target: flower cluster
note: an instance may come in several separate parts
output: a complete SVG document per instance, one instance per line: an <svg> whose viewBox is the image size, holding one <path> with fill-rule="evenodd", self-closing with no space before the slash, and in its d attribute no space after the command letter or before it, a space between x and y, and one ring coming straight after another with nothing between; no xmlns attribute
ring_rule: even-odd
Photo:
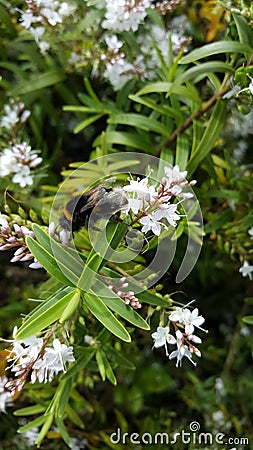
<svg viewBox="0 0 253 450"><path fill-rule="evenodd" d="M155 70L160 67L160 59L157 50L154 45L155 44L165 61L168 61L169 49L169 34L174 54L176 54L182 49L186 49L186 45L190 42L183 33L184 27L180 18L176 18L171 21L171 30L165 30L156 24L150 24L147 30L145 27L135 38L141 51L138 55L129 56L129 51L127 59L124 51L121 50L124 45L124 39L119 39L116 34L111 35L107 34L103 36L107 49L105 53L102 50L101 60L105 66L104 77L108 79L115 90L119 90L126 82L135 76L142 80L148 79L149 80L155 79L156 75Z"/></svg>
<svg viewBox="0 0 253 450"><path fill-rule="evenodd" d="M181 366L183 357L188 358L195 366L196 364L192 359L193 353L200 357L201 353L198 348L193 344L197 343L198 344L202 342L200 338L194 334L195 327L205 332L208 332L199 326L206 320L203 317L198 315L199 313L197 307L192 311L185 307L186 308L177 307L169 316L169 325L165 327L158 326L157 331L152 334L152 338L154 339L154 348L165 346L166 355L170 359L177 358L176 367ZM168 351L167 344L172 345L176 345L178 348L170 353ZM170 324L173 325L175 332L175 336L170 333ZM184 327L184 331L179 330L179 326Z"/></svg>
<svg viewBox="0 0 253 450"><path fill-rule="evenodd" d="M160 236L162 227L169 228L163 222L164 218L170 226L176 227L178 221L181 217L177 210L179 203L169 203L176 197L183 199L194 197L192 193L183 191L185 188L196 184L195 179L189 183L186 179L187 175L187 171L180 172L179 165L172 168L168 167L163 168L165 174L157 188L150 183L147 177L140 180L136 180L130 179L129 185L124 186L123 188L127 196L128 204L124 211L125 214L132 213L136 216L133 221L142 224L142 232L145 233L152 231L155 235Z"/></svg>
<svg viewBox="0 0 253 450"><path fill-rule="evenodd" d="M8 148L5 148L0 156L0 176L3 177L13 174L12 178L12 182L19 185L21 187L31 186L33 183L33 179L31 170L38 166L42 162L42 158L37 155L38 150L32 150L31 146L26 142L22 142L24 143L16 144Z"/></svg>
<svg viewBox="0 0 253 450"><path fill-rule="evenodd" d="M138 27L144 20L146 16L147 12L146 10L151 6L151 0L105 0L105 5L106 9L105 14L105 19L102 23L102 27L106 29L111 30L118 32L132 30L133 32L137 31Z"/></svg>
<svg viewBox="0 0 253 450"><path fill-rule="evenodd" d="M6 406L11 406L12 404L12 397L10 392L5 388L6 384L8 381L7 377L3 376L1 376L0 379L0 413L4 412L5 414L6 412Z"/></svg>
<svg viewBox="0 0 253 450"><path fill-rule="evenodd" d="M162 15L164 15L169 12L172 12L178 4L179 4L180 0L164 0L161 2L156 2L155 5L151 5L151 8L155 9Z"/></svg>
<svg viewBox="0 0 253 450"><path fill-rule="evenodd" d="M133 291L125 291L125 290L128 286L128 284L125 277L123 277L113 283L110 283L108 287L120 297L122 298L122 299L126 304L131 306L132 308L137 309L141 308L142 306L139 302Z"/></svg>
<svg viewBox="0 0 253 450"><path fill-rule="evenodd" d="M31 33L35 40L41 52L43 53L49 50L50 47L49 42L41 39L45 32L45 25L49 25L54 28L57 24L61 24L64 18L71 15L75 9L75 5L70 5L66 2L61 2L57 0L26 0L27 7L26 11L21 13L21 25L25 28Z"/></svg>
<svg viewBox="0 0 253 450"><path fill-rule="evenodd" d="M24 103L22 102L15 101L14 99L10 99L10 103L3 106L5 115L4 113L0 119L0 126L8 130L11 130L17 126L17 124L24 124L30 116L30 111L26 109L24 109L25 107Z"/></svg>
<svg viewBox="0 0 253 450"><path fill-rule="evenodd" d="M13 340L12 345L7 361L11 363L6 370L9 370L14 373L15 379L9 380L6 384L6 389L9 389L12 395L22 390L26 381L30 376L30 382L34 383L38 380L39 383L43 383L51 382L53 378L61 372L65 372L66 371L65 367L66 363L74 362L73 347L68 347L60 342L59 339L54 338L51 346L47 346L43 339L39 338L34 335L24 340L17 341ZM13 334L15 338L16 327Z"/></svg>
<svg viewBox="0 0 253 450"><path fill-rule="evenodd" d="M135 75L138 75L143 78L146 74L145 70L145 66L142 55L137 56L137 58L131 63L125 59L125 53L120 50L123 45L123 41L119 40L116 35L105 35L104 39L107 46L106 53L102 52L101 56L101 60L105 66L104 77L108 79L114 88L115 90L119 90L123 85Z"/></svg>
<svg viewBox="0 0 253 450"><path fill-rule="evenodd" d="M27 226L23 225L19 225L10 220L7 216L0 214L0 251L4 251L16 248L13 258L12 257L11 262L20 262L29 261L34 259L33 263L30 264L29 267L35 269L42 267L30 252L26 244L26 236L34 237L34 233Z"/></svg>

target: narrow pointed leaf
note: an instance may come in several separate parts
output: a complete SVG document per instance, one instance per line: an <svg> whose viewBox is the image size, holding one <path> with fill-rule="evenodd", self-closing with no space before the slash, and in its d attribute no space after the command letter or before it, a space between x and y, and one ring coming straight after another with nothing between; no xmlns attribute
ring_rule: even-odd
<svg viewBox="0 0 253 450"><path fill-rule="evenodd" d="M211 117L206 128L201 140L198 145L197 148L193 149L191 157L188 163L187 168L190 177L194 172L202 160L208 155L212 148L216 139L217 139L224 125L224 122L226 115L225 105L222 102L222 100L218 100L215 106Z"/></svg>
<svg viewBox="0 0 253 450"><path fill-rule="evenodd" d="M14 415L17 416L26 416L38 414L43 412L46 410L46 406L39 404L35 404L37 405L28 406L30 407L21 408L13 412Z"/></svg>
<svg viewBox="0 0 253 450"><path fill-rule="evenodd" d="M56 278L60 281L65 284L70 284L69 280L66 277L59 268L56 262L54 257L39 244L39 243L29 236L26 238L26 242L29 249L33 255L40 263L46 270L49 274Z"/></svg>
<svg viewBox="0 0 253 450"><path fill-rule="evenodd" d="M113 314L104 303L101 298L93 294L87 293L83 296L85 305L98 320L113 334L122 340L126 342L131 342L131 337L126 329Z"/></svg>
<svg viewBox="0 0 253 450"><path fill-rule="evenodd" d="M119 124L123 124L128 126L132 126L138 128L148 131L152 131L159 134L163 135L167 137L168 135L168 129L162 124L156 120L150 118L141 114L138 114L131 113L127 114L112 114L108 120L108 123Z"/></svg>
<svg viewBox="0 0 253 450"><path fill-rule="evenodd" d="M74 289L69 288L65 288L58 292L57 294L46 300L33 311L23 323L16 333L15 338L17 340L22 340L27 338L37 333L46 328L56 321L60 319L63 313L69 302L72 298L78 291Z"/></svg>
<svg viewBox="0 0 253 450"><path fill-rule="evenodd" d="M35 91L43 89L61 82L64 80L65 76L63 72L59 70L50 70L52 71L45 72L41 74L37 73L33 75L27 80L23 81L15 86L12 90L12 96L16 97L22 95Z"/></svg>
<svg viewBox="0 0 253 450"><path fill-rule="evenodd" d="M98 255L97 250L93 249L90 253L85 266L79 278L78 285L79 288L87 292L91 287L96 277L97 272L101 269L104 264L110 257L114 252L117 247L121 241L127 230L127 225L120 223L107 222L105 233L106 237L102 232L98 237L96 244L96 249L100 250Z"/></svg>
<svg viewBox="0 0 253 450"><path fill-rule="evenodd" d="M95 353L95 349L90 347L85 347L81 349L81 354L65 375L64 375L62 379L68 379L73 376L77 374L88 365L89 362L93 357Z"/></svg>
<svg viewBox="0 0 253 450"><path fill-rule="evenodd" d="M65 268L71 268L71 272L73 272L78 278L83 268L82 261L81 263L80 257L78 260L78 254L76 250L70 247L66 248L60 243L51 238L48 234L43 228L36 224L34 224L33 229L35 236L40 243L55 257L56 261L60 264Z"/></svg>
<svg viewBox="0 0 253 450"><path fill-rule="evenodd" d="M234 53L251 54L252 49L249 45L238 42L232 41L228 41L224 40L226 41L221 41L212 43L201 47L194 50L187 55L181 58L178 64L187 64L198 60L204 58L215 55L215 54Z"/></svg>

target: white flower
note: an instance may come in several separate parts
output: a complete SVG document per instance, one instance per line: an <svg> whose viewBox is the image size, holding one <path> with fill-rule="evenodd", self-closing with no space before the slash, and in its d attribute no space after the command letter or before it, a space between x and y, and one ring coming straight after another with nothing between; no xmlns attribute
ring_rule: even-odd
<svg viewBox="0 0 253 450"><path fill-rule="evenodd" d="M30 12L24 12L21 17L21 23L20 23L24 28L28 29L30 28L32 23L37 22L37 18L33 16L34 15Z"/></svg>
<svg viewBox="0 0 253 450"><path fill-rule="evenodd" d="M253 227L251 227L248 231L248 233L250 237L250 239L253 239Z"/></svg>
<svg viewBox="0 0 253 450"><path fill-rule="evenodd" d="M164 167L165 175L168 179L168 184L174 183L179 184L185 181L187 176L187 171L182 171L181 173L178 165L173 166L175 167L170 168L170 167Z"/></svg>
<svg viewBox="0 0 253 450"><path fill-rule="evenodd" d="M36 43L39 44L39 41L41 37L42 37L45 32L45 30L44 26L39 26L35 27L31 27L29 31L30 31L30 32L34 38Z"/></svg>
<svg viewBox="0 0 253 450"><path fill-rule="evenodd" d="M4 105L5 115L1 117L0 121L0 125L5 128L8 129L10 129L19 121L18 112L17 108L12 108L8 105Z"/></svg>
<svg viewBox="0 0 253 450"><path fill-rule="evenodd" d="M38 45L40 50L42 54L47 52L49 50L50 46L48 42L44 41L39 41Z"/></svg>
<svg viewBox="0 0 253 450"><path fill-rule="evenodd" d="M69 16L74 12L76 8L75 5L71 5L66 2L60 2L59 9L58 11L61 16L65 17Z"/></svg>
<svg viewBox="0 0 253 450"><path fill-rule="evenodd" d="M174 336L169 333L169 328L159 326L156 332L152 333L152 335L151 335L154 340L154 347L156 348L160 347L165 346L166 356L168 356L168 354L167 343L172 345L176 344L176 340Z"/></svg>
<svg viewBox="0 0 253 450"><path fill-rule="evenodd" d="M198 328L202 330L203 330L200 326L205 320L203 317L198 315L198 309L196 308L192 311L191 311L187 308L186 307L184 311L185 313L184 317L185 333L191 336L194 331L194 327Z"/></svg>
<svg viewBox="0 0 253 450"><path fill-rule="evenodd" d="M249 265L248 261L245 260L243 266L240 267L239 271L242 275L244 277L249 276L249 277L252 281L253 266L251 265Z"/></svg>
<svg viewBox="0 0 253 450"><path fill-rule="evenodd" d="M3 177L8 176L13 170L13 166L14 162L13 153L11 149L7 148L6 147L3 151L2 155L0 155L0 176Z"/></svg>
<svg viewBox="0 0 253 450"><path fill-rule="evenodd" d="M181 366L183 357L185 357L189 359L193 365L197 365L196 364L192 359L192 354L188 348L186 344L183 343L183 335L179 329L178 331L177 329L176 334L177 340L176 338L177 346L177 350L173 351L169 356L169 359L177 358L176 367Z"/></svg>
<svg viewBox="0 0 253 450"><path fill-rule="evenodd" d="M4 230L9 231L10 229L9 224L6 218L0 213L0 221L1 231L6 231Z"/></svg>
<svg viewBox="0 0 253 450"><path fill-rule="evenodd" d="M49 347L45 347L45 352L42 358L36 361L33 367L33 372L32 381L35 382L37 378L40 383L45 382L43 383L51 382L54 377L61 371L65 372L65 364L68 362L74 362L75 360L73 353L73 347L68 347L64 344L60 343L59 339L53 339L53 348Z"/></svg>
<svg viewBox="0 0 253 450"><path fill-rule="evenodd" d="M12 404L12 397L10 392L5 389L5 386L8 381L7 377L3 376L1 376L0 379L0 412L6 413L6 406L11 406Z"/></svg>
<svg viewBox="0 0 253 450"><path fill-rule="evenodd" d="M159 236L161 232L161 225L164 225L160 222L159 222L155 216L155 212L150 214L145 216L146 217L141 218L139 222L143 225L142 230L143 233L147 233L148 231L152 231L155 235Z"/></svg>
<svg viewBox="0 0 253 450"><path fill-rule="evenodd" d="M168 222L168 223L174 227L176 227L177 223L175 222L178 220L180 220L180 216L177 213L177 204L163 204L161 207L154 212L154 217L156 220L160 220L163 218L165 218Z"/></svg>
<svg viewBox="0 0 253 450"><path fill-rule="evenodd" d="M118 50L122 47L123 43L124 42L120 41L116 35L110 35L112 36L107 35L106 34L104 38L107 46L110 50Z"/></svg>
<svg viewBox="0 0 253 450"><path fill-rule="evenodd" d="M127 31L131 30L135 32L139 26L144 20L147 14L146 9L151 6L150 0L105 0L106 11L105 14L105 19L102 23L102 27L108 29L116 31Z"/></svg>
<svg viewBox="0 0 253 450"><path fill-rule="evenodd" d="M127 61L122 56L112 63L112 61L107 63L106 64L106 69L104 73L104 77L109 79L110 82L116 91L122 88L127 81L132 78L134 70L134 66Z"/></svg>
<svg viewBox="0 0 253 450"><path fill-rule="evenodd" d="M34 335L26 339L18 341L12 340L12 349L9 351L10 355L7 359L9 361L13 361L12 365L10 366L12 371L16 372L16 365L24 367L28 364L33 360L36 360L41 349L43 345L43 339L37 337ZM17 329L15 326L13 332L14 339Z"/></svg>
<svg viewBox="0 0 253 450"><path fill-rule="evenodd" d="M28 185L32 185L33 183L33 179L31 175L30 174L30 169L28 166L20 164L18 164L15 168L16 173L12 178L13 183L18 184L19 184L22 188Z"/></svg>
<svg viewBox="0 0 253 450"><path fill-rule="evenodd" d="M52 1L52 5L49 7L42 8L40 11L41 16L46 18L50 25L54 26L58 23L62 23L62 18L60 14L56 11L50 8L53 7L53 3Z"/></svg>
<svg viewBox="0 0 253 450"><path fill-rule="evenodd" d="M149 201L151 196L153 195L155 191L153 186L149 186L148 184L149 182L148 178L144 178L141 180L130 180L130 184L122 187L127 192L132 192L137 194L138 198L142 198L148 201Z"/></svg>
<svg viewBox="0 0 253 450"><path fill-rule="evenodd" d="M176 310L171 313L169 317L169 320L173 322L177 322L183 324L185 327L185 333L188 335L192 335L194 331L194 327L198 328L205 332L200 326L205 320L203 317L198 315L198 309L196 308L192 311L191 311L187 308L178 308L177 306Z"/></svg>

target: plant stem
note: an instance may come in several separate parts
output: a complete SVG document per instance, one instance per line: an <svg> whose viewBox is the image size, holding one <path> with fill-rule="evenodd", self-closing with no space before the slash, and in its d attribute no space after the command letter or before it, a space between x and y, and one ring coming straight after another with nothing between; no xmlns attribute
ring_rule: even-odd
<svg viewBox="0 0 253 450"><path fill-rule="evenodd" d="M230 84L227 84L218 91L206 102L202 105L200 109L192 114L186 119L184 123L174 130L174 131L168 139L163 145L163 149L169 147L172 142L176 139L178 135L182 133L191 125L193 121L201 116L216 103L216 101L228 92L231 88Z"/></svg>

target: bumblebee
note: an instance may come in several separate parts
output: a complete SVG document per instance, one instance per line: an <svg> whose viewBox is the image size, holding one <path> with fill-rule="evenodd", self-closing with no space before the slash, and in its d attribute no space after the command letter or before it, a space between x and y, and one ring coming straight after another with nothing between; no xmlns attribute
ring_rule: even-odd
<svg viewBox="0 0 253 450"><path fill-rule="evenodd" d="M115 220L119 215L119 211L122 207L126 206L128 202L123 190L119 188L114 188L110 189L107 187L109 179L105 182L100 184L88 191L80 195L74 197L65 205L64 210L59 222L63 229L72 232L78 231L84 226L88 229L88 223L91 228L96 229L95 224L98 220L102 218L110 220Z"/></svg>

